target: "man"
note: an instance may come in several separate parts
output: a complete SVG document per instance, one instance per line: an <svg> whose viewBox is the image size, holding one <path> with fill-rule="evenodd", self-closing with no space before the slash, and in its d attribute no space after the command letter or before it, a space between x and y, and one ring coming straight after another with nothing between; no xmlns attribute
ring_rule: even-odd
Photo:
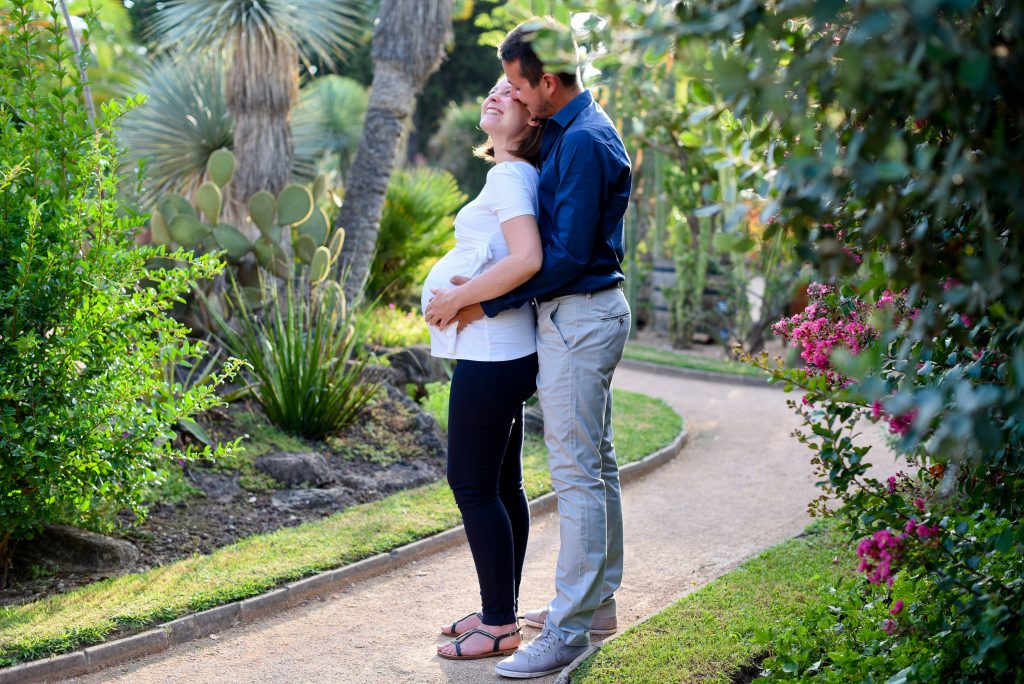
<svg viewBox="0 0 1024 684"><path fill-rule="evenodd" d="M557 494L561 521L555 597L546 609L526 613L527 623L545 628L536 639L496 665L497 674L515 678L535 678L561 670L579 656L590 644L590 633L607 634L616 630L614 594L622 578L622 524L619 475L612 443L611 380L628 335L631 314L622 290L623 222L631 185L630 159L612 122L580 82L578 68L570 73L548 73L530 44L541 28L567 33L567 29L551 22L535 19L511 30L498 51L516 99L525 105L534 118L547 120L541 151L538 222L544 249L543 269L527 283L505 296L463 310L458 317L460 324L533 301L537 306L538 394L543 415L553 485Z"/></svg>

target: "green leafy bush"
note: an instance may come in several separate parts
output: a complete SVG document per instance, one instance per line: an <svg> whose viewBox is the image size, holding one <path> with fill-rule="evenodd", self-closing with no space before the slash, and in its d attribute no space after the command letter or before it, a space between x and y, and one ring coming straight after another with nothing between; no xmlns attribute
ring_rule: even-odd
<svg viewBox="0 0 1024 684"><path fill-rule="evenodd" d="M778 156L770 210L778 218L764 234L790 233L799 254L816 265L823 283L812 287L809 308L777 329L802 348L808 368L790 371L772 369L777 379L804 390L803 402L793 404L806 424L800 439L810 447L827 496L844 501L843 516L868 586L859 606L850 607L843 629L863 623L864 630L849 630L837 647L829 630L804 630L791 639L770 668L773 676L845 682L892 677L894 681L1018 681L1024 668L1024 358L1022 339L1024 248L1024 148L1011 142L1024 136L1024 105L1018 79L1024 64L1024 6L1014 2L859 3L804 0L770 12L729 2L712 14L692 6L680 10L692 27L716 18L723 29L743 27L741 44L725 35L710 76L723 100L771 123L770 135L786 141L788 155ZM867 475L869 452L854 439L862 420L877 421L896 437L896 451L910 462L909 472L880 483ZM925 588L912 600L899 599L899 583ZM818 655L806 669L785 667L809 652ZM879 599L891 607L885 618L876 606Z"/></svg>
<svg viewBox="0 0 1024 684"><path fill-rule="evenodd" d="M371 344L386 347L405 347L430 344L429 330L418 308L405 309L394 304L383 306L375 306L367 311L364 327L366 341Z"/></svg>
<svg viewBox="0 0 1024 684"><path fill-rule="evenodd" d="M116 103L108 105L91 131L76 73L67 71L69 48L57 9L48 17L35 16L28 0L12 0L4 39L0 44L0 343L0 571L5 575L15 543L51 521L100 527L110 523L112 512L127 506L142 514L144 492L171 458L191 457L174 451L171 426L219 402L214 390L220 380L187 388L165 382L162 368L202 354L202 346L188 342L187 331L166 313L196 279L213 277L220 269L216 259L179 251L167 256L161 247L136 247L132 239L145 219L119 201L114 122L127 108ZM158 256L171 261L170 268L146 268Z"/></svg>
<svg viewBox="0 0 1024 684"><path fill-rule="evenodd" d="M390 180L382 215L376 253L371 266L366 292L370 301L379 296L381 302L403 303L408 299L419 301L419 287L433 263L454 245L454 234L452 230L455 213L467 199L449 172L428 168L398 169Z"/></svg>
<svg viewBox="0 0 1024 684"><path fill-rule="evenodd" d="M311 439L320 439L352 422L380 387L369 365L370 356L360 353L362 335L357 335L356 317L347 307L340 287L332 281L313 287L303 278L290 277L282 284L260 275L259 310L249 303L249 294L233 280L228 305L233 314L231 323L211 309L223 344L235 355L248 361L251 390L271 421L286 432Z"/></svg>
<svg viewBox="0 0 1024 684"><path fill-rule="evenodd" d="M450 394L450 382L434 382L426 384L427 394L422 401L424 409L433 415L444 432L447 433L448 425L449 400Z"/></svg>

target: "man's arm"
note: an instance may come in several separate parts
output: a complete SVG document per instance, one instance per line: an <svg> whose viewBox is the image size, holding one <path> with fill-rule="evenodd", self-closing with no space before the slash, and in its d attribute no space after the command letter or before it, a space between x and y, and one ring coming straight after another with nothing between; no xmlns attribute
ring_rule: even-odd
<svg viewBox="0 0 1024 684"><path fill-rule="evenodd" d="M580 275L589 264L598 235L607 171L606 149L586 131L566 133L557 162L559 178L552 214L553 229L548 236L549 241L544 247L543 263L540 271L531 279L508 294L482 303L483 312L492 317L505 310L516 307L533 298L555 291Z"/></svg>

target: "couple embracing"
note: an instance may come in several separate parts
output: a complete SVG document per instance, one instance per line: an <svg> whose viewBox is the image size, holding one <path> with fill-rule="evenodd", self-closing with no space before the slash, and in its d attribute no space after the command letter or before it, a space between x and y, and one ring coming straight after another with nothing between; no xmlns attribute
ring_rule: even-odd
<svg viewBox="0 0 1024 684"><path fill-rule="evenodd" d="M579 73L548 73L530 44L540 28L568 29L538 19L521 25L508 34L498 51L504 74L482 103L480 126L490 138L477 152L494 163L482 192L459 212L455 222L456 246L432 270L424 286L423 302L435 356L459 359L452 378L449 417L448 479L463 518L480 585L481 610L444 626L441 632L456 638L438 648L439 656L456 660L509 655L496 666L497 674L514 678L538 677L563 669L587 648L591 636L616 631L615 593L622 578L623 546L619 475L612 443L611 379L629 333L630 311L622 290L623 224L631 183L629 158L611 121L581 84ZM551 476L560 515L560 543L553 598L545 609L525 612L525 623L543 630L533 641L522 645L517 615L519 589L530 523L521 465L524 402L536 391L542 411Z"/></svg>

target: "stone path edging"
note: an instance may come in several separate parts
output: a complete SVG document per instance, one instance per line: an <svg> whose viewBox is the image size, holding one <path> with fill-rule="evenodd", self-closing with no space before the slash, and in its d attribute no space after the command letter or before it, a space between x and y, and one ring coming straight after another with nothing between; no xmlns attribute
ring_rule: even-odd
<svg viewBox="0 0 1024 684"><path fill-rule="evenodd" d="M245 622L250 622L285 610L317 596L375 576L447 549L466 540L462 525L427 538L337 569L324 572L292 583L264 594L182 617L141 633L92 646L70 653L0 669L0 684L28 684L68 678L83 675L123 663L134 658L156 654L173 646L207 636ZM642 477L675 457L687 443L688 433L685 426L670 444L638 461L623 466L620 470L620 481L624 484ZM553 511L557 506L557 497L552 491L530 502L531 515L539 515Z"/></svg>
<svg viewBox="0 0 1024 684"><path fill-rule="evenodd" d="M619 362L619 367L625 367L641 371L673 375L685 378L727 384L764 388L783 389L784 383L777 383L769 384L766 378L693 369L625 358Z"/></svg>

